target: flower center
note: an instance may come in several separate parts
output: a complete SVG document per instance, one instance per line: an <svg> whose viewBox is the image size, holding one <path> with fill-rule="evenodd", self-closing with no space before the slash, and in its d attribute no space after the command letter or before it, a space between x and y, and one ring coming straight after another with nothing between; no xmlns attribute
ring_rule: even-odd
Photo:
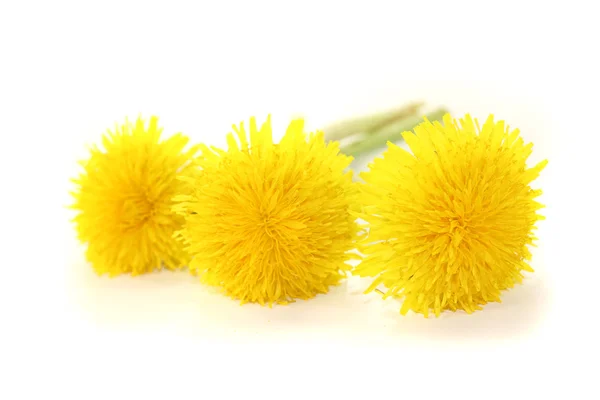
<svg viewBox="0 0 600 400"><path fill-rule="evenodd" d="M120 212L120 216L121 226L123 230L139 229L155 214L155 202L151 201L146 195L140 195L133 197L124 200Z"/></svg>
<svg viewBox="0 0 600 400"><path fill-rule="evenodd" d="M469 219L463 216L459 216L450 220L450 226L449 233L451 237L452 243L455 247L459 246L469 231Z"/></svg>

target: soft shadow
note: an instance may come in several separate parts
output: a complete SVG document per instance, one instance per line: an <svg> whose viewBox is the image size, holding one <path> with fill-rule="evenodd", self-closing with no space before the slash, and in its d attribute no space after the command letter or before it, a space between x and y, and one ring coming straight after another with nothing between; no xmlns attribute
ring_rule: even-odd
<svg viewBox="0 0 600 400"><path fill-rule="evenodd" d="M77 317L95 325L110 329L175 329L181 334L193 336L229 337L286 339L290 333L296 334L302 332L309 335L314 332L325 333L347 326L353 305L346 300L348 293L346 281L331 288L328 294L321 294L310 300L299 300L288 305L261 306L257 304L243 304L222 294L218 289L201 284L198 278L185 271L161 271L134 277L126 275L114 277L97 276L81 256L73 260L68 272L68 293Z"/></svg>
<svg viewBox="0 0 600 400"><path fill-rule="evenodd" d="M328 294L305 300L300 300L285 306L275 305L271 308L253 304L240 305L238 301L225 296L215 288L205 286L186 271L162 271L135 277L123 276L112 278L97 276L83 258L82 251L69 262L67 288L73 317L103 329L132 329L138 332L150 330L171 330L182 336L209 338L219 340L245 342L250 340L289 341L295 340L338 341L342 339L355 345L385 343L399 343L404 339L432 341L479 341L500 340L528 335L540 328L551 303L551 291L544 276L538 273L528 276L522 284L503 294L503 304L491 303L473 314L445 312L438 318L432 317L426 319L421 315L410 313L406 316L399 315L401 302L394 299L382 300L378 294L362 294L370 280L352 277L331 288Z"/></svg>
<svg viewBox="0 0 600 400"><path fill-rule="evenodd" d="M419 314L411 313L405 316L399 315L400 301L391 299L385 300L385 305L382 309L381 315L388 332L403 337L410 337L424 340L483 341L504 339L527 336L532 334L541 327L551 304L551 293L548 285L543 276L536 275L525 279L523 284L503 293L502 298L502 303L489 303L481 310L469 315L465 311L449 312L443 312L438 319L433 316L426 318Z"/></svg>

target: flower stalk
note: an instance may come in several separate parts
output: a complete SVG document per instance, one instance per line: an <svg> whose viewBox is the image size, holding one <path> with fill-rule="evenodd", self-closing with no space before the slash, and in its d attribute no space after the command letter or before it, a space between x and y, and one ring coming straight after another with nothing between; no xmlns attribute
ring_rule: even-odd
<svg viewBox="0 0 600 400"><path fill-rule="evenodd" d="M425 114L422 110L424 103L420 102L414 102L399 108L370 115L353 118L332 124L324 129L326 140L331 141L340 141L340 148L343 153L354 157L384 147L388 141L395 142L403 140L402 133L406 131L410 131L422 121L424 116L431 121L441 120L447 110L441 108Z"/></svg>
<svg viewBox="0 0 600 400"><path fill-rule="evenodd" d="M357 134L371 134L393 123L407 118L413 116L419 115L424 103L420 102L414 102L402 107L395 109L364 116L356 117L351 119L340 121L329 126L324 130L327 140L334 141L338 141Z"/></svg>
<svg viewBox="0 0 600 400"><path fill-rule="evenodd" d="M412 115L395 121L394 121L367 135L363 135L362 139L341 146L341 150L344 154L356 157L362 154L384 147L387 142L395 142L404 140L401 133L412 130L423 121L423 115ZM447 110L441 108L424 115L430 122L441 121Z"/></svg>

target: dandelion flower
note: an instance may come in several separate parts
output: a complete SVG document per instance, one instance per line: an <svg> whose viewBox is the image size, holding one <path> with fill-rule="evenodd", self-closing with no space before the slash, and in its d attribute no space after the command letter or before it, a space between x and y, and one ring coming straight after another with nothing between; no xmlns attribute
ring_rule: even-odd
<svg viewBox="0 0 600 400"><path fill-rule="evenodd" d="M146 128L141 118L134 124L127 122L102 138L103 150L94 145L89 159L81 164L84 170L74 181L76 185L74 209L79 212L74 220L80 240L88 245L86 255L96 272L101 275L107 273L111 276L126 273L137 275L161 268L175 269L185 265L189 259L181 243L173 237L175 231L181 228L183 218L172 212L172 198L181 191L184 184L176 179L177 174L188 165L195 152L194 148L183 151L189 139L181 134L177 134L165 140L161 140L162 128L157 127L157 117L152 117Z"/></svg>
<svg viewBox="0 0 600 400"><path fill-rule="evenodd" d="M542 192L529 186L548 162L544 161L531 168L525 166L533 144L524 144L518 130L511 131L501 122L495 122L491 115L482 127L468 115L458 123L446 114L443 124L426 121L410 132L402 134L413 154L391 143L382 158L376 159L362 176L365 182L361 187L362 218L366 221L369 232L359 245L366 258L355 270L356 275L376 277L368 292L382 283L387 289L384 297L391 296L404 299L400 312L405 315L410 309L427 317L431 310L438 317L442 310L464 310L469 314L491 301L500 302L501 291L512 287L523 280L523 271L533 271L528 262L532 258L528 248L535 241L532 231L537 220L544 218L536 213L543 206L534 200Z"/></svg>
<svg viewBox="0 0 600 400"><path fill-rule="evenodd" d="M358 228L351 213L357 194L352 178L352 173L345 170L351 161L350 157L340 154L337 142L325 143L322 133L304 134L302 120L293 120L279 144L273 144L270 117L258 131L254 118L250 120L249 142L243 123L234 128L239 144L232 133L227 135L228 150L202 148L202 156L196 160L196 170L183 179L192 188L191 193L178 196L176 210L187 219L179 235L192 257L190 271L199 276L202 282L221 288L226 295L244 302L256 302L262 305L285 304L296 299L307 299L328 291L330 285L336 285L350 267L344 262L353 257L347 252L354 248L354 240Z"/></svg>

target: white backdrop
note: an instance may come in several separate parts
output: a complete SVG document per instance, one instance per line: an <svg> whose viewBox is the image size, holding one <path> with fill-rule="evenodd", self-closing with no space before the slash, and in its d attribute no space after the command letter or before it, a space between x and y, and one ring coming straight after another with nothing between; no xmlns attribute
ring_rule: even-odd
<svg viewBox="0 0 600 400"><path fill-rule="evenodd" d="M489 2L209 2L65 2L0 1L0 149L2 250L0 358L1 398L163 398L167 396L206 398L348 398L521 398L554 394L584 399L599 396L592 371L598 355L595 290L598 277L598 197L597 193L598 95L597 29L592 8L577 0L557 5L525 0ZM255 115L260 121L270 112L280 135L291 116L305 114L309 128L316 129L338 119L421 99L433 106L447 106L456 117L469 112L483 120L489 112L521 129L524 138L535 143L532 163L548 157L550 163L536 184L543 189L547 220L540 223L539 247L533 251L533 269L524 284L506 293L501 304L491 304L473 315L445 313L438 319L398 315L399 303L362 293L369 281L353 278L318 298L271 309L249 304L243 306L204 287L186 273L157 273L139 277L98 278L86 263L69 221L69 181L78 171L76 162L106 129L127 117L158 115L166 133L185 132L195 141L221 145L231 125ZM372 154L355 162L358 169L365 166Z"/></svg>

